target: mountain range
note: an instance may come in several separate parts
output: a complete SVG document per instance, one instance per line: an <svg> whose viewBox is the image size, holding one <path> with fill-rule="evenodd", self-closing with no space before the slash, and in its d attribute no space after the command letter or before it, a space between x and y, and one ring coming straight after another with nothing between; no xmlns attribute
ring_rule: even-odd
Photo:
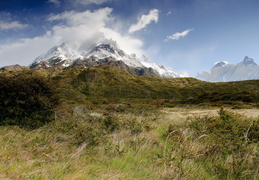
<svg viewBox="0 0 259 180"><path fill-rule="evenodd" d="M125 70L134 75L154 77L171 78L182 77L171 69L155 63L150 59L144 55L140 58L133 54L129 55L122 50L114 40L102 40L104 41L86 49L80 47L79 49L67 42L61 44L50 49L45 53L37 57L28 67L24 66L16 65L2 67L0 70L13 71L20 71L26 69L56 69L79 68L86 68L104 65L113 66ZM237 64L230 64L225 61L217 61L210 72L197 73L196 78L204 81L215 82L239 81L246 80L259 79L259 67L252 58L245 56L244 60Z"/></svg>
<svg viewBox="0 0 259 180"><path fill-rule="evenodd" d="M208 72L204 72L200 74L197 75L196 78L201 80L213 82L220 82L237 81L248 80L259 79L259 66L255 63L253 59L248 57L249 56L245 56L244 60L237 64L229 64L228 62L224 61L220 61L215 63L214 67L211 69L210 73Z"/></svg>
<svg viewBox="0 0 259 180"><path fill-rule="evenodd" d="M180 77L180 75L172 70L161 65L155 63L144 55L139 60L135 54L128 55L122 50L120 48L116 42L111 40L106 40L105 44L104 42L97 45L90 50L75 49L70 43L64 43L59 46L52 47L48 52L37 57L29 67L31 69L53 69L78 68L97 67L95 66L105 65L114 66L127 71L133 74L140 75L156 77L171 78L176 77Z"/></svg>

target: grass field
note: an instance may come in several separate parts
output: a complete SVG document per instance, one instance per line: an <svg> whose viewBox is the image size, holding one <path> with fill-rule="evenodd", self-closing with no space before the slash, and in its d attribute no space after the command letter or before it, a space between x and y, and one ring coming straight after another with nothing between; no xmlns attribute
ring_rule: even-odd
<svg viewBox="0 0 259 180"><path fill-rule="evenodd" d="M232 110L221 110L217 108L176 108L124 107L122 111L118 112L119 106L114 104L100 108L90 110L83 106L74 108L72 114L67 114L60 112L56 114L56 120L40 128L33 130L27 130L14 126L0 126L0 179L106 179L204 179L259 179L258 169L259 165L258 152L258 109L243 109L234 111L251 117L247 117L235 114ZM212 129L217 125L217 132Z"/></svg>

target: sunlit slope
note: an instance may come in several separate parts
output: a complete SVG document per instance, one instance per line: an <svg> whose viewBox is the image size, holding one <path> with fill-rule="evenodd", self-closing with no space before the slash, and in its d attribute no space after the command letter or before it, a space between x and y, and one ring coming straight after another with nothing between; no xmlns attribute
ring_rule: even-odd
<svg viewBox="0 0 259 180"><path fill-rule="evenodd" d="M152 99L164 99L165 103L195 104L204 103L218 104L226 103L230 104L234 102L251 103L257 103L259 99L259 80L219 83L213 83L201 81L193 78L156 78L140 76L134 76L127 72L114 67L106 66L99 66L101 67L90 68L85 70L71 69L66 70L53 77L53 80L56 81L57 86L62 90L66 89L67 93L70 91L79 94L88 100L95 99L103 99L117 101L124 99L141 99L145 100Z"/></svg>

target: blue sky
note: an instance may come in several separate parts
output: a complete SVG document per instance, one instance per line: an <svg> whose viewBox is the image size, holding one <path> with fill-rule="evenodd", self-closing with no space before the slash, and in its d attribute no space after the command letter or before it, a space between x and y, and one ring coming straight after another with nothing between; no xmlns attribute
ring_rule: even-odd
<svg viewBox="0 0 259 180"><path fill-rule="evenodd" d="M89 48L102 38L110 38L117 41L121 48L128 53L135 53L139 56L144 54L157 63L171 68L178 73L187 73L194 78L198 72L209 71L216 61L227 61L232 64L242 61L245 56L251 57L259 64L259 0L132 0L128 1L124 0L0 0L0 66L15 64L28 65L38 56L45 52L53 46L62 44L65 41L72 42L76 47Z"/></svg>

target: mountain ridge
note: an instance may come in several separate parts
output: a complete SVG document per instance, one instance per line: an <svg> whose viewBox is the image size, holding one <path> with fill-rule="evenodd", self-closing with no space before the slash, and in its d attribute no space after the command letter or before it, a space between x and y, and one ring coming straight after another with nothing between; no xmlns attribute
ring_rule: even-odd
<svg viewBox="0 0 259 180"><path fill-rule="evenodd" d="M224 61L220 61L216 62L214 66L211 70L210 72L206 72L206 71L200 74L198 73L196 77L198 79L206 81L215 82L222 82L237 81L250 80L259 79L259 66L255 63L253 59L248 57L249 56L245 56L245 58L240 63L236 64L229 64L228 62Z"/></svg>
<svg viewBox="0 0 259 180"><path fill-rule="evenodd" d="M135 54L128 55L119 47L116 41L111 40L107 40L103 43L100 43L94 47L89 51L83 50L79 51L66 42L61 44L60 46L56 46L52 48L44 54L37 57L29 67L31 69L54 69L58 68L61 69L74 67L78 68L95 67L93 66L105 65L114 66L122 69L137 75L145 75L149 76L167 78L171 78L180 77L180 75L172 70L161 65L155 63L147 57L143 55L140 61Z"/></svg>

